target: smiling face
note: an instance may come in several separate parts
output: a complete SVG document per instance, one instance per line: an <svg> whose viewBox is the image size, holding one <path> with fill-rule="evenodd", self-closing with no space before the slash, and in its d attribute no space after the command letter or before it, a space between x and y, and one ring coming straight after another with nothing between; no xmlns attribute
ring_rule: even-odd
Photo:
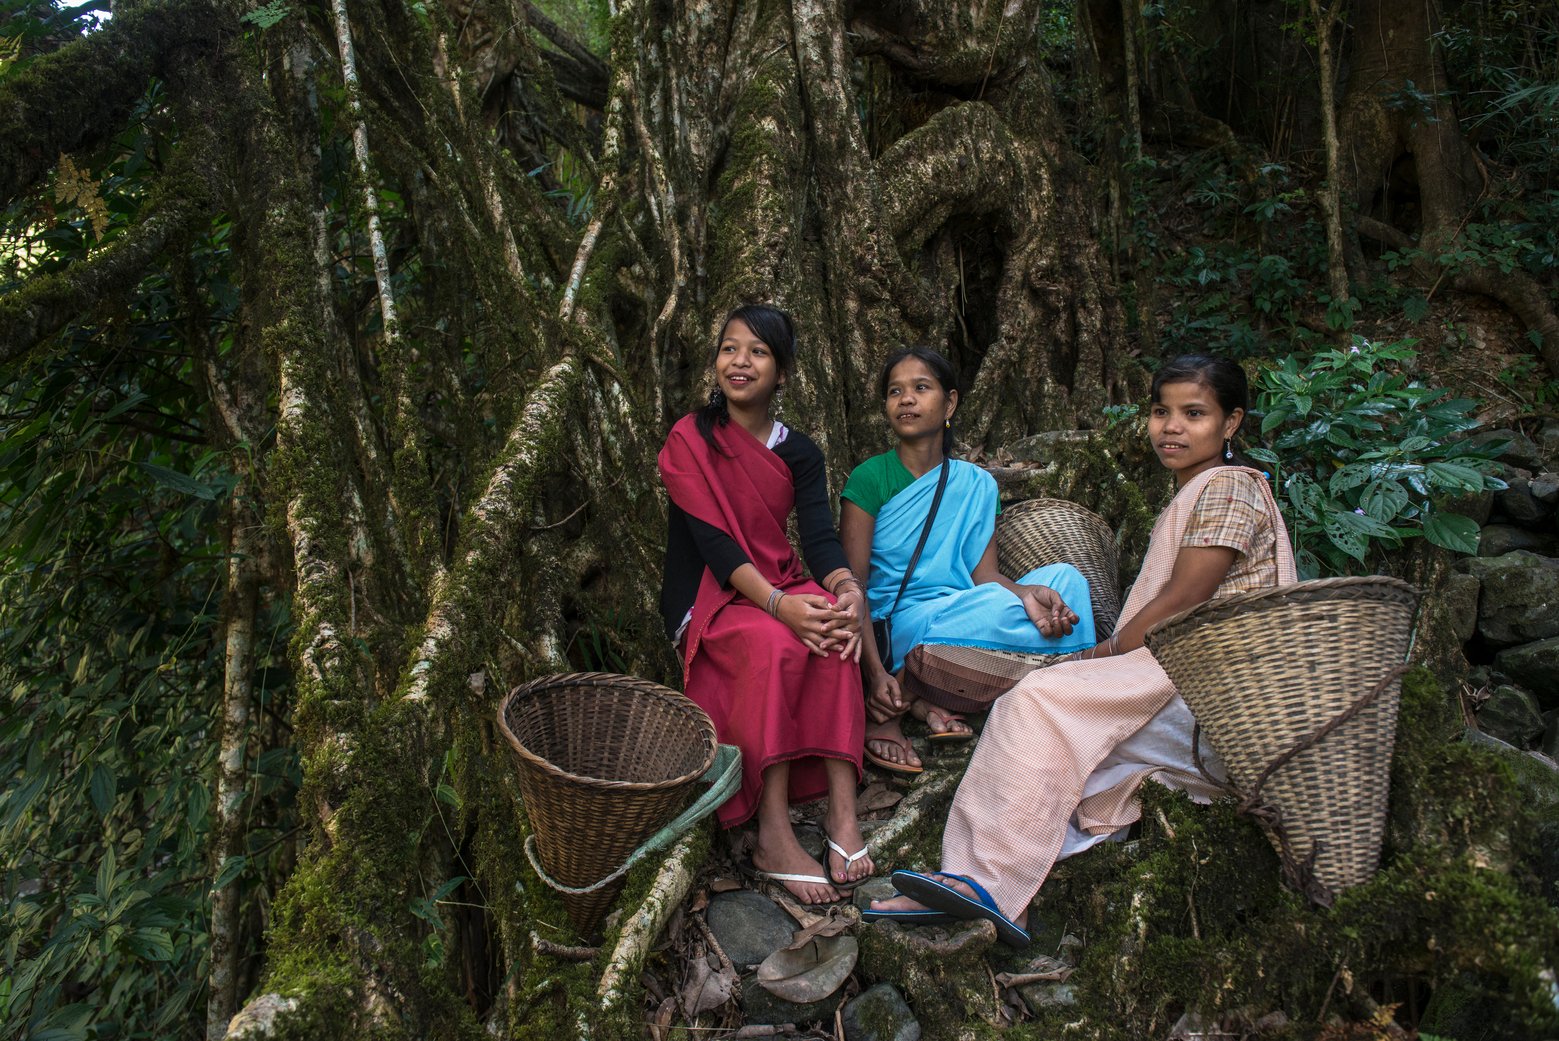
<svg viewBox="0 0 1559 1041"><path fill-rule="evenodd" d="M885 399L886 415L896 435L903 441L932 436L940 437L943 429L956 410L958 397L957 391L946 391L927 364L919 358L907 357L891 369L886 380Z"/></svg>
<svg viewBox="0 0 1559 1041"><path fill-rule="evenodd" d="M754 334L746 322L739 318L733 318L727 323L716 351L715 368L717 383L726 396L728 407L738 411L766 411L770 401L784 378L774 351Z"/></svg>
<svg viewBox="0 0 1559 1041"><path fill-rule="evenodd" d="M1201 472L1223 463L1224 444L1236 431L1245 413L1237 408L1228 414L1220 407L1213 389L1206 382L1178 381L1161 385L1158 399L1151 404L1148 425L1150 441L1162 464L1175 473L1177 486L1181 486Z"/></svg>

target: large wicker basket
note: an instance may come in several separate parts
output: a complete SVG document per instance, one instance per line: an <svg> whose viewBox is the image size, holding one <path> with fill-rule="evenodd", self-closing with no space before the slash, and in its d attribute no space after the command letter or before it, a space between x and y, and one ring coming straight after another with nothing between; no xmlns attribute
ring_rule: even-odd
<svg viewBox="0 0 1559 1041"><path fill-rule="evenodd" d="M1391 577L1320 579L1210 602L1165 620L1147 633L1146 644L1168 674L1227 767L1231 783L1264 826L1291 879L1317 902L1328 903L1332 893L1367 880L1376 870L1384 826L1400 689L1400 668L1408 653L1419 594L1411 586Z"/></svg>
<svg viewBox="0 0 1559 1041"><path fill-rule="evenodd" d="M1097 638L1104 641L1114 630L1121 608L1117 554L1113 533L1102 518L1082 506L1066 500L1042 498L1020 502L1005 509L998 520L995 534L1000 572L1015 579L1037 567L1060 562L1074 564L1089 582Z"/></svg>
<svg viewBox="0 0 1559 1041"><path fill-rule="evenodd" d="M646 680L613 674L587 673L544 677L519 687L505 697L498 711L499 726L518 757L520 787L543 869L565 887L588 888L612 874L640 844L678 814L715 758L718 743L708 715L682 694ZM563 900L579 933L589 936L621 890L620 877L587 893L562 892Z"/></svg>

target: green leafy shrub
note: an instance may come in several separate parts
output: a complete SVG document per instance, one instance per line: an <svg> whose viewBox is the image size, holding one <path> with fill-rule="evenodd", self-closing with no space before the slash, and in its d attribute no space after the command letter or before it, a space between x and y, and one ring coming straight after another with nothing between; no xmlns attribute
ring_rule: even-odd
<svg viewBox="0 0 1559 1041"><path fill-rule="evenodd" d="M1303 577L1354 573L1363 570L1372 550L1399 547L1405 540L1422 535L1437 546L1473 554L1479 542L1476 522L1444 506L1453 497L1505 486L1489 473L1490 461L1502 446L1471 441L1462 436L1476 427L1475 401L1454 397L1446 390L1424 386L1407 371L1416 357L1411 341L1377 344L1356 336L1351 349L1319 352L1306 363L1291 355L1258 375L1253 389L1263 445L1246 453L1272 469Z"/></svg>

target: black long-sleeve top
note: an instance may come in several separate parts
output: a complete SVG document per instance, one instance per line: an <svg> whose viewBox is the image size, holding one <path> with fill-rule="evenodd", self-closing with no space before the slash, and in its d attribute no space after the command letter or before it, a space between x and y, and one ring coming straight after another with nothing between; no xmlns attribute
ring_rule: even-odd
<svg viewBox="0 0 1559 1041"><path fill-rule="evenodd" d="M668 637L673 637L694 601L706 566L723 587L737 567L751 562L739 545L724 531L687 514L671 502L660 607ZM830 508L824 457L814 441L795 430L788 430L786 437L771 449L790 469L795 489L795 505L802 555L811 574L818 579L848 565L835 528Z"/></svg>

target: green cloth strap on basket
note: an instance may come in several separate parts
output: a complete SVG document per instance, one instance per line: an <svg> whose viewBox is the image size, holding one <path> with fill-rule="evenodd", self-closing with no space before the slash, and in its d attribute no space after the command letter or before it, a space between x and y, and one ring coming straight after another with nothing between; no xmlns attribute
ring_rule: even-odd
<svg viewBox="0 0 1559 1041"><path fill-rule="evenodd" d="M682 813L634 850L618 868L596 882L584 887L569 887L555 880L543 869L536 854L536 835L527 836L524 848L528 860L542 882L552 889L566 895L581 895L595 892L623 877L642 858L670 845L693 827L699 820L713 812L732 795L741 782L741 752L737 746L721 744L717 749L713 764L699 781L710 785L707 791Z"/></svg>

